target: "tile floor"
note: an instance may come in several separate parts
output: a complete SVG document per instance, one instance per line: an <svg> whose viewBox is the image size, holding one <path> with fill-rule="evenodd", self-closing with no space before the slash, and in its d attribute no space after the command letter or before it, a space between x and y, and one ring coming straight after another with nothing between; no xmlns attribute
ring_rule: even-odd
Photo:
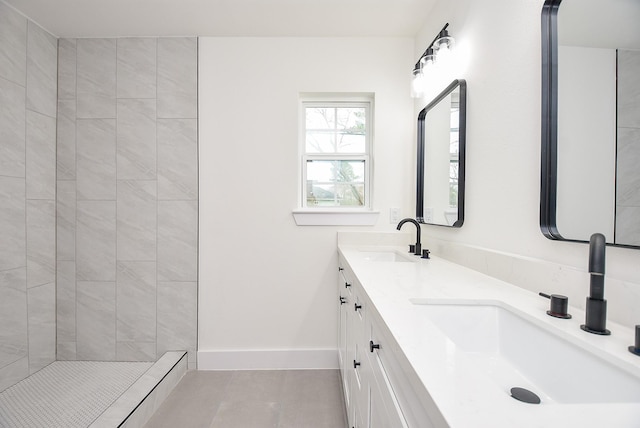
<svg viewBox="0 0 640 428"><path fill-rule="evenodd" d="M342 428L347 426L345 409L339 374L338 370L279 370L275 371L189 371L180 382L144 428L201 428Z"/></svg>

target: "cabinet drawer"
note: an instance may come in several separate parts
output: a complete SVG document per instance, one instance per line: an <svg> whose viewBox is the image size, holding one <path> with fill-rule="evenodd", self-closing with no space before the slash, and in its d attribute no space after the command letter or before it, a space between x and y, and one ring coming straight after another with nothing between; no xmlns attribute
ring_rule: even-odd
<svg viewBox="0 0 640 428"><path fill-rule="evenodd" d="M425 388L419 381L417 375L405 357L397 343L384 324L379 318L378 313L369 308L370 343L375 347L369 349L370 364L375 368L376 381L381 388L387 387L390 392L394 409L389 409L390 413L399 412L407 427L414 428L430 428L435 426L423 405L425 401L423 398L430 398Z"/></svg>

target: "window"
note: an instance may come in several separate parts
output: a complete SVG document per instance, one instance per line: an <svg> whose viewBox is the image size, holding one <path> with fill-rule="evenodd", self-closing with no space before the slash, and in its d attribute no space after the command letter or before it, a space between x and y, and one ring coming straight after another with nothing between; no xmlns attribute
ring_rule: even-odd
<svg viewBox="0 0 640 428"><path fill-rule="evenodd" d="M370 184L371 120L371 101L332 100L332 101L303 100L301 115L302 176L301 193L301 207L308 209L356 209L362 210L371 208Z"/></svg>

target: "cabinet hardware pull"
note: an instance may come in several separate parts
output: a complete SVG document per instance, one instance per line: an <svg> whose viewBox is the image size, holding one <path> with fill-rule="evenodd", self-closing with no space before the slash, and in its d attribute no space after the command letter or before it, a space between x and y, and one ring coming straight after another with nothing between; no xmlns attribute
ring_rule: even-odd
<svg viewBox="0 0 640 428"><path fill-rule="evenodd" d="M354 310L357 311L362 308L362 305L360 305L356 303L354 305Z"/></svg>
<svg viewBox="0 0 640 428"><path fill-rule="evenodd" d="M340 267L338 267L338 270L339 272L344 270L344 268Z"/></svg>
<svg viewBox="0 0 640 428"><path fill-rule="evenodd" d="M345 282L345 288L352 287L350 286L352 285L347 282Z"/></svg>
<svg viewBox="0 0 640 428"><path fill-rule="evenodd" d="M360 367L361 363L356 361L357 360L353 360L354 369L356 369L359 365Z"/></svg>
<svg viewBox="0 0 640 428"><path fill-rule="evenodd" d="M346 303L346 299L344 297L340 296L339 300L341 305Z"/></svg>
<svg viewBox="0 0 640 428"><path fill-rule="evenodd" d="M370 346L370 352L374 352L374 349L380 349L380 344L374 344L373 340L372 342L371 340L369 344Z"/></svg>

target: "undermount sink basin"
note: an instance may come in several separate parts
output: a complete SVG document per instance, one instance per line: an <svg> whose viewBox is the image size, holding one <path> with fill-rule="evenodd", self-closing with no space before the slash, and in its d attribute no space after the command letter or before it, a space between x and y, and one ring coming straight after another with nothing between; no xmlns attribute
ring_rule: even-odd
<svg viewBox="0 0 640 428"><path fill-rule="evenodd" d="M416 257L411 254L406 255L393 251L362 251L364 254L364 260L375 262L413 262L412 257Z"/></svg>
<svg viewBox="0 0 640 428"><path fill-rule="evenodd" d="M456 351L473 360L474 365L507 391L512 387L523 387L537 394L544 403L621 403L640 402L640 379L562 337L512 309L497 303L463 304L439 303L433 300L411 299L412 303L455 345Z"/></svg>

